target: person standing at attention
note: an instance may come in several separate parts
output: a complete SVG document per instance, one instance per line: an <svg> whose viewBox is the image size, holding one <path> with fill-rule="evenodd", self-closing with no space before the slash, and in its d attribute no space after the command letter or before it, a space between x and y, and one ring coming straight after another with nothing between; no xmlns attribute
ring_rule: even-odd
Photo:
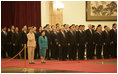
<svg viewBox="0 0 118 74"><path fill-rule="evenodd" d="M41 63L45 63L46 50L47 48L48 50L48 40L46 35L45 37L45 31L43 29L41 32L41 36L39 37L39 41L40 53Z"/></svg>
<svg viewBox="0 0 118 74"><path fill-rule="evenodd" d="M28 52L28 56L29 64L35 64L34 61L34 52L36 47L36 43L35 36L33 32L33 28L31 26L29 29L29 33L27 35L28 41L27 42Z"/></svg>

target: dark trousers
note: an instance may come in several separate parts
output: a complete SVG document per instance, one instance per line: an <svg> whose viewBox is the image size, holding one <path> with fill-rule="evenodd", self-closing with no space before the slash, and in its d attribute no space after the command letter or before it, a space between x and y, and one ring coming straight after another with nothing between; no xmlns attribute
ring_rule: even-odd
<svg viewBox="0 0 118 74"><path fill-rule="evenodd" d="M52 51L52 45L50 44L48 44L48 50L46 52L46 59L50 60L51 57L50 54L52 55L51 51L52 53L51 49Z"/></svg>
<svg viewBox="0 0 118 74"><path fill-rule="evenodd" d="M59 47L59 60L62 60L62 47Z"/></svg>
<svg viewBox="0 0 118 74"><path fill-rule="evenodd" d="M59 60L66 60L66 56L68 55L66 55L67 49L66 51L66 46L63 46L59 47Z"/></svg>
<svg viewBox="0 0 118 74"><path fill-rule="evenodd" d="M53 43L53 48L51 52L53 54L51 56L53 57L51 58L58 59L59 53L59 49L58 45L54 44Z"/></svg>
<svg viewBox="0 0 118 74"><path fill-rule="evenodd" d="M3 48L1 51L1 54L2 58L6 58L6 52Z"/></svg>
<svg viewBox="0 0 118 74"><path fill-rule="evenodd" d="M8 44L8 48L9 46L8 51L8 56L11 58L13 54L12 53L12 49L13 49L11 44Z"/></svg>
<svg viewBox="0 0 118 74"><path fill-rule="evenodd" d="M17 45L13 48L15 48L14 51L15 51L14 56L20 52L20 47L21 46ZM16 58L20 59L18 58L20 58L19 54Z"/></svg>
<svg viewBox="0 0 118 74"><path fill-rule="evenodd" d="M79 45L78 50L78 59L84 59L85 46L86 45Z"/></svg>
<svg viewBox="0 0 118 74"><path fill-rule="evenodd" d="M93 56L95 56L94 51L95 53L95 47L96 47L94 43L93 45Z"/></svg>
<svg viewBox="0 0 118 74"><path fill-rule="evenodd" d="M11 55L11 57L14 57L16 52L15 49L15 45L14 47L12 43L10 51Z"/></svg>
<svg viewBox="0 0 118 74"><path fill-rule="evenodd" d="M74 45L70 45L69 52L69 59L72 60L70 59L75 60L76 60L76 54L77 50L76 45L72 44Z"/></svg>
<svg viewBox="0 0 118 74"><path fill-rule="evenodd" d="M56 48L56 44L53 44L51 51L51 58L55 58L55 54Z"/></svg>
<svg viewBox="0 0 118 74"><path fill-rule="evenodd" d="M92 44L88 44L87 47L87 58L92 59L94 55L94 45Z"/></svg>
<svg viewBox="0 0 118 74"><path fill-rule="evenodd" d="M67 46L67 59L69 59L69 54L70 46Z"/></svg>
<svg viewBox="0 0 118 74"><path fill-rule="evenodd" d="M11 57L10 48L11 50L10 44L8 44L7 47L8 57Z"/></svg>
<svg viewBox="0 0 118 74"><path fill-rule="evenodd" d="M110 52L110 44L107 44L103 46L103 52L104 58L109 58Z"/></svg>
<svg viewBox="0 0 118 74"><path fill-rule="evenodd" d="M117 43L113 43L115 44L111 44L111 49L110 50L112 58L117 58Z"/></svg>
<svg viewBox="0 0 118 74"><path fill-rule="evenodd" d="M67 58L67 48L68 47L64 46L62 48L63 53L62 51L63 60L66 60Z"/></svg>
<svg viewBox="0 0 118 74"><path fill-rule="evenodd" d="M97 45L96 48L96 55L99 60L101 57L101 55L102 45Z"/></svg>
<svg viewBox="0 0 118 74"><path fill-rule="evenodd" d="M6 43L5 45L1 45L1 54L2 58L6 58L7 47Z"/></svg>
<svg viewBox="0 0 118 74"><path fill-rule="evenodd" d="M26 47L26 59L28 59L28 51ZM24 51L23 52L22 50L21 55L24 60ZM22 49L21 50L25 47L24 46L20 48ZM26 46L27 48L27 45Z"/></svg>
<svg viewBox="0 0 118 74"><path fill-rule="evenodd" d="M39 47L37 43L36 46L35 50L34 59L40 58L39 57ZM37 55L38 55L38 56L37 57Z"/></svg>
<svg viewBox="0 0 118 74"><path fill-rule="evenodd" d="M36 46L35 50L34 59L35 59L39 58L37 56L37 52L38 50Z"/></svg>
<svg viewBox="0 0 118 74"><path fill-rule="evenodd" d="M56 59L59 59L59 49L58 45L56 45L56 49L55 56Z"/></svg>
<svg viewBox="0 0 118 74"><path fill-rule="evenodd" d="M22 51L21 54L22 58L24 58L24 51ZM24 47L21 46L21 51Z"/></svg>
<svg viewBox="0 0 118 74"><path fill-rule="evenodd" d="M49 54L51 49L49 47L48 50L46 52L46 59L50 60L50 58Z"/></svg>

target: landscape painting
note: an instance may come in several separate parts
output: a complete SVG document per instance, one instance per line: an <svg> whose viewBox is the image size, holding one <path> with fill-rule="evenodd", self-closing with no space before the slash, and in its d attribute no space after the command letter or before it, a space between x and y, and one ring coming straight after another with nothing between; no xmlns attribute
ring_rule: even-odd
<svg viewBox="0 0 118 74"><path fill-rule="evenodd" d="M87 14L86 20L89 21L116 21L117 19L117 1L87 1L86 4L86 16Z"/></svg>

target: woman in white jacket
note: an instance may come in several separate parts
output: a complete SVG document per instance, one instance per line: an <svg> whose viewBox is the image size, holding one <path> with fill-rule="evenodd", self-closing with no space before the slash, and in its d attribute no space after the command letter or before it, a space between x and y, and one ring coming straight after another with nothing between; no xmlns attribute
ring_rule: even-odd
<svg viewBox="0 0 118 74"><path fill-rule="evenodd" d="M27 34L28 42L27 40L28 53L28 58L29 64L34 64L34 52L36 47L36 43L35 36L33 32L33 28L31 26L29 29L29 33Z"/></svg>

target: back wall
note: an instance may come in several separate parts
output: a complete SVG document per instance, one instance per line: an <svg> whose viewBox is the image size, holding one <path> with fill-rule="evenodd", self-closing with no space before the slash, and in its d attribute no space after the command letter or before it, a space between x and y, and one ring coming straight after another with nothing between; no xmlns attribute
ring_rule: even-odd
<svg viewBox="0 0 118 74"><path fill-rule="evenodd" d="M88 28L88 24L94 24L96 26L99 24L103 25L101 26L107 25L111 28L112 28L112 24L115 23L117 23L117 21L86 21L86 1L60 1L64 4L63 15L63 24L67 23L67 24L71 25L72 24L78 24L76 25L84 24L86 29ZM49 12L48 1L41 1L41 5L42 3L41 8L41 12L42 16L41 18L42 20L41 19L42 25L43 27L47 22L49 25Z"/></svg>

